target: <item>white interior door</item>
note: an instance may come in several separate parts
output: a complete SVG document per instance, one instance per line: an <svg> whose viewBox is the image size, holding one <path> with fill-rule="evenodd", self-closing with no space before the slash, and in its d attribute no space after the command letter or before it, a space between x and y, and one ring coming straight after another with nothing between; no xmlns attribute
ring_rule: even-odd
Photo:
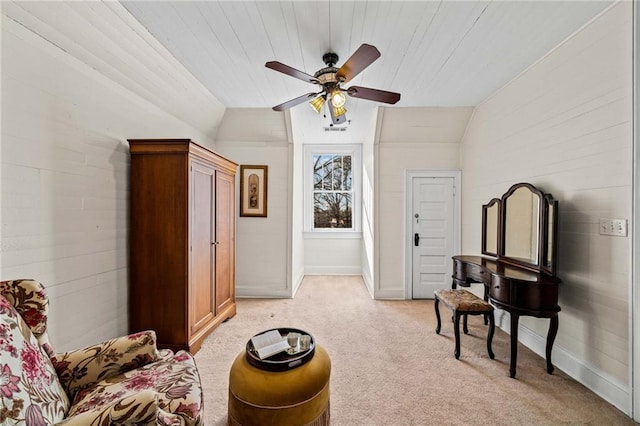
<svg viewBox="0 0 640 426"><path fill-rule="evenodd" d="M454 177L414 177L412 182L413 192L411 219L413 224L412 229L412 294L413 299L432 299L435 290L443 288L451 288L452 260L455 234L454 230L455 222Z"/></svg>

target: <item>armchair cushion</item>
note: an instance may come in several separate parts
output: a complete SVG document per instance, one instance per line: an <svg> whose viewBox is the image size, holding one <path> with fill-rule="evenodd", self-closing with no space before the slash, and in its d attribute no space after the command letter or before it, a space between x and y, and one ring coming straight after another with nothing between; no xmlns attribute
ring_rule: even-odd
<svg viewBox="0 0 640 426"><path fill-rule="evenodd" d="M59 381L52 363L40 347L36 338L11 303L0 294L0 425L38 425L55 424L64 419L70 404L67 396Z"/></svg>
<svg viewBox="0 0 640 426"><path fill-rule="evenodd" d="M122 374L105 379L83 389L76 394L68 414L70 418L87 422L77 424L129 424L188 425L197 424L202 410L201 403L202 399L199 374L192 356L188 352L180 351L171 357Z"/></svg>
<svg viewBox="0 0 640 426"><path fill-rule="evenodd" d="M111 377L146 365L159 360L159 353L156 347L156 335L154 331L145 331L126 336L115 338L105 342L78 350L53 355L52 360L59 378L69 397L73 399L77 391L100 380L105 380Z"/></svg>

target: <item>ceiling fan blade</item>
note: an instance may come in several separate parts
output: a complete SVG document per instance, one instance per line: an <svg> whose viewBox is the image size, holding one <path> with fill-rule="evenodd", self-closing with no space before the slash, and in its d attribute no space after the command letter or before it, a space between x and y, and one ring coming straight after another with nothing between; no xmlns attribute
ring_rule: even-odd
<svg viewBox="0 0 640 426"><path fill-rule="evenodd" d="M266 67L293 77L307 82L316 84L320 84L320 81L316 78L308 74L276 61L265 62Z"/></svg>
<svg viewBox="0 0 640 426"><path fill-rule="evenodd" d="M272 109L275 111L283 111L306 101L310 101L318 95L318 93L314 93L312 92L290 100L279 105L273 107Z"/></svg>
<svg viewBox="0 0 640 426"><path fill-rule="evenodd" d="M362 44L340 68L336 74L336 78L340 81L347 82L351 80L372 63L381 56L381 55L377 48L371 45L366 44Z"/></svg>
<svg viewBox="0 0 640 426"><path fill-rule="evenodd" d="M337 116L335 115L333 106L329 103L328 104L328 109L329 109L333 125L334 124L341 124L345 122L346 122L346 114L344 114Z"/></svg>
<svg viewBox="0 0 640 426"><path fill-rule="evenodd" d="M351 96L357 98L380 102L391 104L397 103L401 99L401 94L394 92L385 91L381 90L364 87L356 86L352 86L347 89L347 93Z"/></svg>

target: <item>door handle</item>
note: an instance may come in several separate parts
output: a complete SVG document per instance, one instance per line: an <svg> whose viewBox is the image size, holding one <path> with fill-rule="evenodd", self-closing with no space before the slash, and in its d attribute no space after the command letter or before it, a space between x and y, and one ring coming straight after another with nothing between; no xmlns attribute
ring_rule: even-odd
<svg viewBox="0 0 640 426"><path fill-rule="evenodd" d="M419 243L420 237L418 233L415 233L414 236L414 244L415 246L419 246Z"/></svg>

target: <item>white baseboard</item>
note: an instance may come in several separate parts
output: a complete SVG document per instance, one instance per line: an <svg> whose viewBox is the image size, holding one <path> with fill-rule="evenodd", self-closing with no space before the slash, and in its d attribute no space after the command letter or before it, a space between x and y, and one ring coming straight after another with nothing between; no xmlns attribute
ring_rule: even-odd
<svg viewBox="0 0 640 426"><path fill-rule="evenodd" d="M292 299L296 295L301 285L304 278L304 274L300 273L297 277L293 279L292 286L293 291L292 294Z"/></svg>
<svg viewBox="0 0 640 426"><path fill-rule="evenodd" d="M374 290L373 280L367 270L363 270L362 273L362 277L366 287L372 298L374 297Z"/></svg>
<svg viewBox="0 0 640 426"><path fill-rule="evenodd" d="M244 287L236 286L236 297L241 298L291 298L292 296L290 290L283 288L274 288L252 287Z"/></svg>
<svg viewBox="0 0 640 426"><path fill-rule="evenodd" d="M405 300L404 289L398 289L396 290L379 290L374 292L374 298L377 300Z"/></svg>
<svg viewBox="0 0 640 426"><path fill-rule="evenodd" d="M573 354L555 343L552 352L552 362L555 368L559 369L629 416L631 415L631 390L629 386L601 371L596 367L576 358ZM543 358L546 358L546 336L541 336L519 323L518 336L518 341ZM504 311L496 310L496 325L510 334L510 318Z"/></svg>
<svg viewBox="0 0 640 426"><path fill-rule="evenodd" d="M362 275L362 268L359 266L306 266L305 269L305 275Z"/></svg>

